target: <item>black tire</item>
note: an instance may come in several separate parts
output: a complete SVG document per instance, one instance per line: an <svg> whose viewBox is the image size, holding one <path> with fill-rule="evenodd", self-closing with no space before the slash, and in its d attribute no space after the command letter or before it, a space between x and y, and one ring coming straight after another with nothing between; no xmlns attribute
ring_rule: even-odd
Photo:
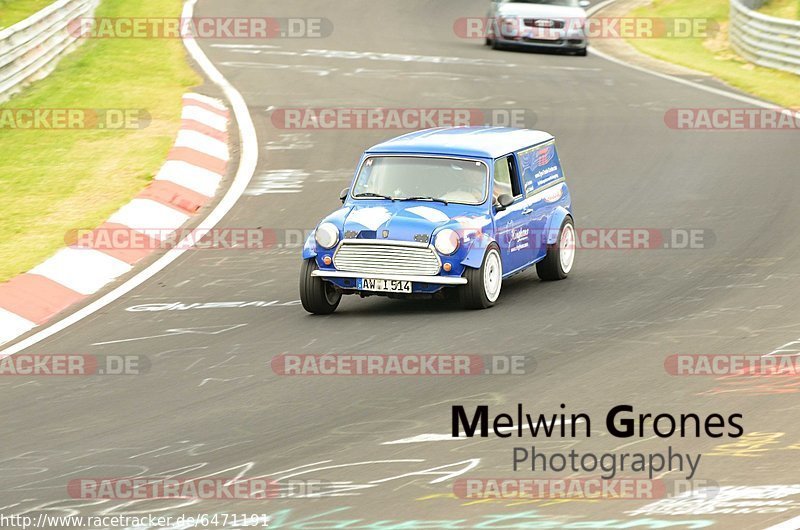
<svg viewBox="0 0 800 530"><path fill-rule="evenodd" d="M464 275L468 283L459 288L460 302L465 309L485 309L493 306L496 302L499 296L502 283L502 265L499 259L500 257L499 247L495 243L491 243L487 249L480 268L467 268ZM487 295L487 290L485 281L487 262L491 253L496 254L497 260L499 267L499 280L500 284L497 288L497 292L493 299Z"/></svg>
<svg viewBox="0 0 800 530"><path fill-rule="evenodd" d="M587 56L587 48L583 48L576 53L577 56L581 56L583 57Z"/></svg>
<svg viewBox="0 0 800 530"><path fill-rule="evenodd" d="M566 217L562 224L555 244L548 245L547 250L546 257L535 265L539 278L544 281L553 281L565 279L568 275L572 268L572 263L566 271L562 263L560 243L567 224L572 231L573 239L573 244L575 240L574 224L571 217ZM574 262L574 248L572 261Z"/></svg>
<svg viewBox="0 0 800 530"><path fill-rule="evenodd" d="M491 46L493 42L491 38L486 37L485 40L485 45L487 46Z"/></svg>
<svg viewBox="0 0 800 530"><path fill-rule="evenodd" d="M313 314L325 315L333 313L337 308L341 300L341 293L336 291L333 285L319 277L315 277L311 275L312 271L316 270L317 266L314 258L304 260L301 268L300 279L299 283L301 303L306 311Z"/></svg>

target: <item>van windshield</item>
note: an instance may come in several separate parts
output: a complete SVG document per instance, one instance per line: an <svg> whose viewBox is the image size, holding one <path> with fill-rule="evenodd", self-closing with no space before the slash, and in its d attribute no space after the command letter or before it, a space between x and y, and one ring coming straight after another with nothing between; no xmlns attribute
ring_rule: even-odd
<svg viewBox="0 0 800 530"><path fill-rule="evenodd" d="M356 199L372 199L389 198L395 200L407 200L411 199L450 202L475 205L483 203L487 196L488 167L483 162L476 160L413 156L377 156L369 158L363 163L352 191L352 196Z"/></svg>

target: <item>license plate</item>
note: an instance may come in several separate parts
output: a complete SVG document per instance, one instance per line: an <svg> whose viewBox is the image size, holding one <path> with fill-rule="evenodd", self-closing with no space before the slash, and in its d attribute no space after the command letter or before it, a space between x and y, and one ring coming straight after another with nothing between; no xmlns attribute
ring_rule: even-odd
<svg viewBox="0 0 800 530"><path fill-rule="evenodd" d="M543 40L556 40L560 39L560 33L557 29L549 28L532 28L529 32L528 37L532 39Z"/></svg>
<svg viewBox="0 0 800 530"><path fill-rule="evenodd" d="M412 284L410 281L392 280L368 278L357 279L356 285L358 290L389 292L408 293L412 293Z"/></svg>

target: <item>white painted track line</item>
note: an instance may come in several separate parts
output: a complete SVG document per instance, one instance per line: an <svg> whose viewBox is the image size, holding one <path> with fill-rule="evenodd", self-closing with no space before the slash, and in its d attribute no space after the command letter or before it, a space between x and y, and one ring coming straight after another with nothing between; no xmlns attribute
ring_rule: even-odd
<svg viewBox="0 0 800 530"><path fill-rule="evenodd" d="M204 53L194 39L184 39L184 44L189 54L213 83L220 87L231 104L239 129L241 156L238 169L231 186L217 205L199 225L195 233L189 236L193 241L200 232L200 236L218 224L227 213L233 208L248 186L253 176L258 160L258 143L256 131L246 103L242 96L216 68ZM61 320L50 325L29 337L0 351L0 355L10 355L21 351L42 341L65 329L100 310L144 283L169 265L190 248L188 241L170 250L148 267L102 297ZM196 0L187 0L181 15L183 19L192 19Z"/></svg>
<svg viewBox="0 0 800 530"><path fill-rule="evenodd" d="M796 530L800 529L800 516L794 518L779 524L767 528L764 530Z"/></svg>
<svg viewBox="0 0 800 530"><path fill-rule="evenodd" d="M391 445L417 443L441 441L466 441L473 440L473 438L462 436L465 433L460 433L460 437L453 437L450 433L446 434L434 433L426 433L406 438L384 442L380 445ZM514 432L519 428L515 425L498 428L498 432ZM568 425L572 423L572 419L565 419L564 425ZM561 426L561 420L554 422L553 427ZM579 418L575 423L577 424L584 423L585 419Z"/></svg>
<svg viewBox="0 0 800 530"><path fill-rule="evenodd" d="M590 53L610 62L667 80L695 88L703 91L751 105L763 108L776 110L782 108L777 105L749 96L713 87L671 75L659 72L626 62L599 51L590 46ZM587 10L587 15L592 16L615 1L616 0L607 0ZM789 113L788 109L784 109L783 113Z"/></svg>

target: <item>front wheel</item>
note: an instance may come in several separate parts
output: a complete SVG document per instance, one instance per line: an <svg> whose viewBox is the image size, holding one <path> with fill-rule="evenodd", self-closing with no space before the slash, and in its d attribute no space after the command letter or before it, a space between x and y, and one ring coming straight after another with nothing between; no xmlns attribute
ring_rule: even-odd
<svg viewBox="0 0 800 530"><path fill-rule="evenodd" d="M341 293L337 291L331 283L326 281L319 277L312 276L312 272L318 268L314 258L304 260L301 268L300 279L300 294L301 302L305 310L313 314L319 314L323 315L333 313L337 308L341 300Z"/></svg>
<svg viewBox="0 0 800 530"><path fill-rule="evenodd" d="M498 246L492 242L484 256L483 263L479 269L467 268L464 276L469 282L460 288L461 302L466 309L485 309L494 305L500 294L502 283L502 265Z"/></svg>
<svg viewBox="0 0 800 530"><path fill-rule="evenodd" d="M541 261L536 264L537 273L540 278L545 281L552 281L565 279L573 267L575 255L576 243L576 239L574 225L571 218L567 217L562 223L556 244L548 245L546 257Z"/></svg>

